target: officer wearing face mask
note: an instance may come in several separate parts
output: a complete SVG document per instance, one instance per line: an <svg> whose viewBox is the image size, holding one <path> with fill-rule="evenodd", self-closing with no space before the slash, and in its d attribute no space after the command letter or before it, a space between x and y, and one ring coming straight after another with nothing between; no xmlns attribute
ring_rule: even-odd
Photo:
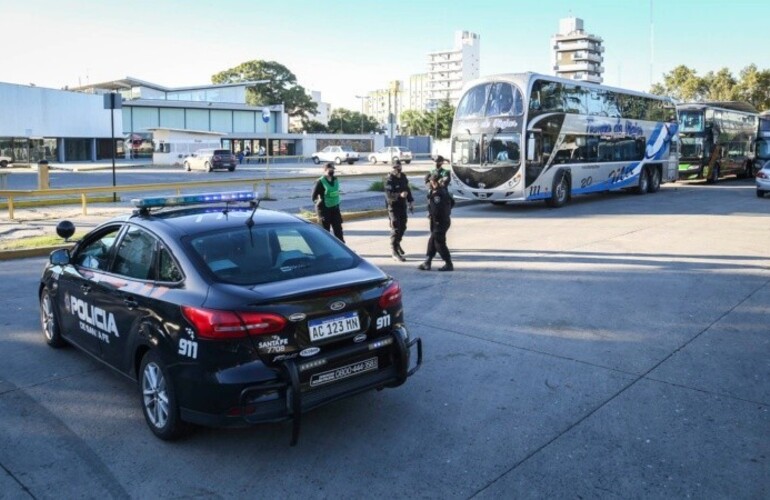
<svg viewBox="0 0 770 500"><path fill-rule="evenodd" d="M335 171L335 167L333 163L327 163L324 168L325 175L319 178L312 193L311 198L316 206L318 220L327 231L333 231L333 233L339 240L344 242L342 223L343 222L340 210L340 187L339 180L334 175Z"/></svg>
<svg viewBox="0 0 770 500"><path fill-rule="evenodd" d="M392 172L388 174L385 184L385 193L391 230L390 236L391 254L393 259L399 261L405 261L405 253L400 244L406 230L407 224L407 208L413 213L413 202L414 202L408 180L402 172L402 165L400 161L395 159Z"/></svg>

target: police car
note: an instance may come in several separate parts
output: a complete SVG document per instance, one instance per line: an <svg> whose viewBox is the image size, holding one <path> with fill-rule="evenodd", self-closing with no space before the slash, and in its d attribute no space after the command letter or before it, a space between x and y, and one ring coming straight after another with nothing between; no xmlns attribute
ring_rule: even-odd
<svg viewBox="0 0 770 500"><path fill-rule="evenodd" d="M292 445L297 442L301 414L323 404L372 389L400 386L422 365L422 340L411 337L404 322L401 289L397 281L359 256L320 227L289 214L261 209L255 193L237 192L134 200L137 209L130 215L104 222L70 248L53 251L42 275L39 290L41 322L46 341L52 348L71 344L139 383L141 404L148 427L161 439L172 440L184 434L192 425L227 426L293 419ZM74 225L59 223L59 235L68 239L74 231Z"/></svg>

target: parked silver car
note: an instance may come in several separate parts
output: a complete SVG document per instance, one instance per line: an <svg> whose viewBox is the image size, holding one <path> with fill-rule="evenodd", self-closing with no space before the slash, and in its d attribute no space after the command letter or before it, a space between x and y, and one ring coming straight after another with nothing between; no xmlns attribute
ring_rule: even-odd
<svg viewBox="0 0 770 500"><path fill-rule="evenodd" d="M311 157L314 163L318 164L322 162L333 162L338 165L344 162L346 162L351 165L359 160L359 154L348 146L326 146L323 150L312 155Z"/></svg>
<svg viewBox="0 0 770 500"><path fill-rule="evenodd" d="M385 147L367 156L370 163L375 164L378 162L382 162L386 163L391 162L395 162L395 160L399 160L404 163L409 164L412 160L412 154L409 149L402 147Z"/></svg>
<svg viewBox="0 0 770 500"><path fill-rule="evenodd" d="M235 170L237 160L230 150L224 149L200 149L184 159L184 166L185 170L190 171L193 169L200 169L211 172L215 169L223 169L225 168L231 172Z"/></svg>

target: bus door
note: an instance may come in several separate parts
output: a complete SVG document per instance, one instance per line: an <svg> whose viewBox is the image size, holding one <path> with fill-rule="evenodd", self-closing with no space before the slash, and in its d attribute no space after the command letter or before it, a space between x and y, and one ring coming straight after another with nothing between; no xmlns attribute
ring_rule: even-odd
<svg viewBox="0 0 770 500"><path fill-rule="evenodd" d="M543 146L542 133L540 129L535 129L527 132L525 175L525 187L529 187L540 175L544 167L547 160L544 156L543 151Z"/></svg>

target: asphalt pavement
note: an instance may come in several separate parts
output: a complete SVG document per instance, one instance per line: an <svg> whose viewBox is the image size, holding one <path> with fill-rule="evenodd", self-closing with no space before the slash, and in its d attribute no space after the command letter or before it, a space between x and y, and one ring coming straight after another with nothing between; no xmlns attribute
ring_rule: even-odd
<svg viewBox="0 0 770 500"><path fill-rule="evenodd" d="M405 314L411 333L424 339L424 367L401 388L367 393L320 408L304 416L299 446L289 447L290 423L273 424L238 430L201 429L180 443L157 441L144 424L137 387L71 347L55 351L45 345L37 317L37 285L44 258L0 262L0 354L0 498L700 498L760 499L770 497L770 200L756 198L751 181L728 180L715 184L665 184L658 194L640 196L624 193L579 197L561 209L546 209L541 203L500 206L473 204L455 208L448 240L457 271L450 273L417 271L428 235L428 222L421 214L410 218L404 245L409 261L400 264L389 259L387 219L378 217L345 223L348 246L398 279L403 289Z"/></svg>

